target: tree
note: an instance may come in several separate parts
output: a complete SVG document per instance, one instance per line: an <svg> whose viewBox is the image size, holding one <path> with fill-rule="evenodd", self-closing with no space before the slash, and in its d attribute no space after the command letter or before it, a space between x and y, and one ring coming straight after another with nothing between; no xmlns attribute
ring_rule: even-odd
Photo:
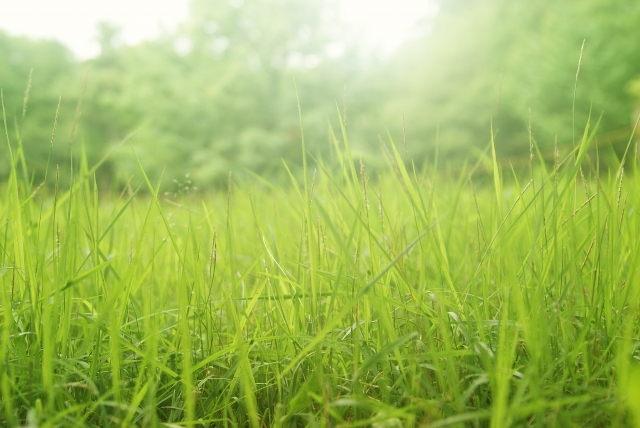
<svg viewBox="0 0 640 428"><path fill-rule="evenodd" d="M328 6L322 1L271 0L236 2L217 0L197 0L192 3L191 18L178 33L136 46L109 50L109 59L102 55L92 62L84 115L85 133L95 144L100 140L112 145L145 121L151 120L132 140L134 148L146 167L158 175L165 167L168 178L178 179L188 172L197 183L204 184L225 180L229 170L247 168L257 172L280 168L281 158L297 161L301 158L297 107L293 76L297 76L305 118L305 131L326 136L326 112L331 112L336 98L325 89L329 84L342 90L344 71L324 55L324 46L333 39L325 33L322 10ZM127 148L111 163L123 178L136 169ZM323 141L322 150L329 146Z"/></svg>
<svg viewBox="0 0 640 428"><path fill-rule="evenodd" d="M7 59L0 62L0 86L3 91L3 100L7 117L8 133L15 148L17 141L17 135L20 134L25 151L30 158L31 174L35 174L36 179L42 179L47 161L58 100L62 97L61 110L56 141L53 147L51 166L68 163L69 144L76 100L72 83L77 79L76 68L71 52L61 44L53 41L33 41L24 37L11 37L0 31L0 58ZM6 176L9 167L7 151L2 149L0 157L0 175ZM28 102L24 111L25 91L30 84ZM28 82L31 74L32 80Z"/></svg>
<svg viewBox="0 0 640 428"><path fill-rule="evenodd" d="M528 152L528 134L529 108L532 115L534 136L544 149L553 147L556 135L560 144L571 146L574 132L579 136L591 111L595 119L604 111L601 133L629 126L633 102L626 90L629 81L637 76L640 54L632 40L640 40L640 3L630 0L611 3L603 0L555 2L548 0L536 0L529 2L459 0L454 2L444 2L432 34L420 41L406 46L392 61L385 74L394 76L392 94L382 121L390 122L391 117L405 110L408 138L415 156L420 159L432 152L439 127L440 149L454 158L466 158L469 146L486 147L489 137L489 126L492 121L499 150L503 155ZM575 79L583 41L585 41L575 100L575 126L573 112Z"/></svg>

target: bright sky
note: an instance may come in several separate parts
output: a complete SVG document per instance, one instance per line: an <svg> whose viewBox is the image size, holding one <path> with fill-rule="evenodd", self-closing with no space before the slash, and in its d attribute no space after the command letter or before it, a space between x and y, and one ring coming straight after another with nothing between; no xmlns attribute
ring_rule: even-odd
<svg viewBox="0 0 640 428"><path fill-rule="evenodd" d="M437 15L438 9L436 0L337 0L340 7L342 19L351 30L362 36L360 40L366 49L374 49L381 54L390 53L399 47L406 40L422 34L418 24L425 18Z"/></svg>
<svg viewBox="0 0 640 428"><path fill-rule="evenodd" d="M32 38L57 39L72 49L78 58L85 59L99 54L99 48L95 39L96 33L96 24L101 21L107 21L122 27L121 40L128 45L156 37L164 31L171 31L188 17L188 0L0 0L2 4L0 15L0 28L12 35L24 35ZM416 25L424 16L435 14L434 3L430 0L337 0L340 7L341 17L348 27L363 35L362 40L367 49L380 48L383 53L393 51L407 38L414 34Z"/></svg>

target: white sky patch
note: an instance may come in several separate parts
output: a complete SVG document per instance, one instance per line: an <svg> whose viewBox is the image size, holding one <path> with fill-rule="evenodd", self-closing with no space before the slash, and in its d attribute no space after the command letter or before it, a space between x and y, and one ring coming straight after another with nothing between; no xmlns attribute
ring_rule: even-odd
<svg viewBox="0 0 640 428"><path fill-rule="evenodd" d="M126 44L134 44L158 37L163 31L172 32L189 17L189 0L0 0L3 4L0 13L0 28L12 35L22 35L37 39L56 39L70 48L80 60L96 56L99 52L96 26L102 20L121 27L120 41ZM336 0L339 7L340 19L366 51L384 55L394 51L405 41L415 35L421 21L437 12L433 0Z"/></svg>
<svg viewBox="0 0 640 428"><path fill-rule="evenodd" d="M126 44L134 44L158 37L165 30L171 32L188 17L188 0L34 0L0 0L0 28L11 35L22 35L37 39L56 39L70 48L80 60L97 56L100 50L96 39L97 33L96 26L102 20L121 27L122 31L119 39Z"/></svg>
<svg viewBox="0 0 640 428"><path fill-rule="evenodd" d="M425 20L432 18L438 13L437 3L433 0L338 0L342 20L344 21L353 37L358 37L365 51L374 53L380 56L388 55L396 50L405 42L413 38L423 36L429 28L425 25ZM364 35L360 39L359 35Z"/></svg>

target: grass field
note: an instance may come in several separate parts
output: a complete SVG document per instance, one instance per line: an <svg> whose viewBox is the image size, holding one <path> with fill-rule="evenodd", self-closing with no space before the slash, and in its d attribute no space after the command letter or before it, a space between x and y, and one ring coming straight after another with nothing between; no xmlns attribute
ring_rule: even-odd
<svg viewBox="0 0 640 428"><path fill-rule="evenodd" d="M420 173L388 140L388 170L370 176L366 166L352 156L345 133L334 137L336 158L328 165L305 155L303 171L291 171L291 184L275 186L260 178L229 182L228 191L165 197L158 176L120 194L98 191L93 169L79 158L70 185L49 190L34 184L18 138L10 138L12 168L0 201L1 426L244 426L505 427L640 426L639 304L640 290L640 184L632 143L625 159L616 160L607 152L608 167L600 168L599 154L588 150L596 132L593 126L571 152L552 163L541 162L534 144L530 168L516 172L500 166L492 152L450 178L430 164ZM489 174L475 174L478 164L488 164Z"/></svg>

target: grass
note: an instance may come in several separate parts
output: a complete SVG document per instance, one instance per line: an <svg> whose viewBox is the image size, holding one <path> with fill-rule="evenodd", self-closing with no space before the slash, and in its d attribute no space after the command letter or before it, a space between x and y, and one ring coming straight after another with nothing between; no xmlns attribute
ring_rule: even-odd
<svg viewBox="0 0 640 428"><path fill-rule="evenodd" d="M640 180L632 154L620 160L607 153L609 169L600 168L600 154L588 150L596 132L588 128L575 150L552 165L533 159L528 173L501 168L494 152L450 179L442 176L434 164L417 173L387 141L388 169L374 178L351 154L344 126L339 137L333 136L337 158L331 166L305 155L304 172L288 170L292 184L278 187L259 177L240 182L229 181L229 190L166 200L160 179L145 177L137 190L126 189L120 194L99 192L93 170L80 158L68 188L43 189L33 185L18 135L9 140L12 168L0 201L1 426L69 426L372 426L377 427L640 426L640 377L639 352ZM490 165L490 178L473 173L480 164Z"/></svg>

